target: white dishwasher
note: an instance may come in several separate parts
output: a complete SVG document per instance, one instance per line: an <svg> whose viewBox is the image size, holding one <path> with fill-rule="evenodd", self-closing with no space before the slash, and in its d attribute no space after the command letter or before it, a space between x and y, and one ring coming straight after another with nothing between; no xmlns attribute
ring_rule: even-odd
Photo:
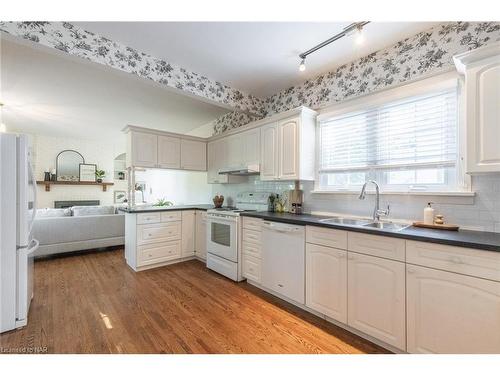
<svg viewBox="0 0 500 375"><path fill-rule="evenodd" d="M267 221L264 221L262 225L262 285L265 287L301 304L305 304L305 226L293 225Z"/></svg>

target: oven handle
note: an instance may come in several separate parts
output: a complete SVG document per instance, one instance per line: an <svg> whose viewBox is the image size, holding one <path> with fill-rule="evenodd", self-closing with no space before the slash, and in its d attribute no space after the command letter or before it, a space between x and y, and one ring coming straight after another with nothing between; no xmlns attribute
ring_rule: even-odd
<svg viewBox="0 0 500 375"><path fill-rule="evenodd" d="M207 222L231 223L235 223L237 222L237 218L233 217L229 218L227 217L213 216L209 214L208 213L206 218Z"/></svg>

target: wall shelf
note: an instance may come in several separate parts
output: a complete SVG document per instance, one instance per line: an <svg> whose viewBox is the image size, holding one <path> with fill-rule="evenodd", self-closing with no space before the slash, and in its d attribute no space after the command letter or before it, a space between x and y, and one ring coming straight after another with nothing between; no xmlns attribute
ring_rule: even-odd
<svg viewBox="0 0 500 375"><path fill-rule="evenodd" d="M49 192L51 188L51 185L76 185L80 186L85 185L91 185L102 186L102 191L105 192L107 191L107 187L110 186L114 185L114 183L108 182L101 182L103 183L96 182L92 182L70 181L37 181L38 186L39 185L45 185L45 191Z"/></svg>

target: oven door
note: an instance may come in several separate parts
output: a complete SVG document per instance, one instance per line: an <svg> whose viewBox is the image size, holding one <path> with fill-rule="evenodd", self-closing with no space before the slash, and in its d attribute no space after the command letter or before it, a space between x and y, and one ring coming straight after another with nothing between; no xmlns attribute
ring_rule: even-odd
<svg viewBox="0 0 500 375"><path fill-rule="evenodd" d="M225 217L218 215L218 216L207 214L207 252L234 262L238 261L237 243L238 221L237 217Z"/></svg>

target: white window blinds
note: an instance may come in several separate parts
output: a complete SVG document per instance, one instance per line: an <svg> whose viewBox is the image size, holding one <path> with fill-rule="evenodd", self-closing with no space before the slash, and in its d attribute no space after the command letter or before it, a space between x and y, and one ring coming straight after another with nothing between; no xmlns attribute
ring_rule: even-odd
<svg viewBox="0 0 500 375"><path fill-rule="evenodd" d="M319 174L327 173L381 169L421 168L431 166L453 166L457 161L457 88L454 88L384 104L377 107L324 120L320 124L320 139Z"/></svg>

